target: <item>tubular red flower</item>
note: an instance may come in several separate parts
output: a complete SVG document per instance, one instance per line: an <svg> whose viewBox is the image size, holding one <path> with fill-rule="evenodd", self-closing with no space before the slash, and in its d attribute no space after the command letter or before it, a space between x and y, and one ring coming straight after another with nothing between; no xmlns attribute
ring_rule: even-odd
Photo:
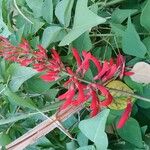
<svg viewBox="0 0 150 150"><path fill-rule="evenodd" d="M65 99L65 101L61 107L61 109L65 109L67 106L72 105L72 102L75 95L75 92L74 85L71 85L67 92L59 96L58 99L63 100Z"/></svg>
<svg viewBox="0 0 150 150"><path fill-rule="evenodd" d="M130 100L129 100L127 104L127 108L126 106L125 110L122 115L117 125L117 128L122 128L123 127L130 116L132 109L132 104Z"/></svg>
<svg viewBox="0 0 150 150"><path fill-rule="evenodd" d="M20 47L23 51L24 54L28 54L30 49L30 46L28 42L24 39L22 39L22 43L20 43L18 47Z"/></svg>
<svg viewBox="0 0 150 150"><path fill-rule="evenodd" d="M102 68L101 65L100 61L95 57L94 57L92 54L91 59L95 65L97 69L98 72L100 72Z"/></svg>
<svg viewBox="0 0 150 150"><path fill-rule="evenodd" d="M104 82L112 78L116 72L117 71L117 67L115 63L114 65L112 65L110 69L107 73L102 79L103 83Z"/></svg>
<svg viewBox="0 0 150 150"><path fill-rule="evenodd" d="M59 72L49 72L45 74L40 76L40 78L47 82L55 81L59 79L59 74L58 76Z"/></svg>
<svg viewBox="0 0 150 150"><path fill-rule="evenodd" d="M83 54L84 60L83 59L82 63L79 67L76 72L78 72L76 73L82 72L83 75L88 71L89 67L89 62L91 58L91 53L87 53L86 51L82 51L82 56Z"/></svg>
<svg viewBox="0 0 150 150"><path fill-rule="evenodd" d="M110 69L109 64L106 60L103 64L101 71L98 73L99 74L95 76L94 79L94 80L101 79L102 76Z"/></svg>
<svg viewBox="0 0 150 150"><path fill-rule="evenodd" d="M100 110L99 99L96 92L93 90L92 89L91 94L92 98L90 107L91 111L91 117L95 116L95 114L96 116L99 111Z"/></svg>
<svg viewBox="0 0 150 150"><path fill-rule="evenodd" d="M61 64L61 60L59 55L56 51L56 50L53 49L51 50L52 54L52 58L59 64Z"/></svg>
<svg viewBox="0 0 150 150"><path fill-rule="evenodd" d="M78 49L72 48L72 52L74 57L75 57L78 67L80 66L82 62L79 54L77 50Z"/></svg>
<svg viewBox="0 0 150 150"><path fill-rule="evenodd" d="M100 102L100 106L105 107L106 107L112 103L113 98L109 91L103 86L99 84L91 84L91 86L92 86L96 89L97 89L101 92L104 97L105 95L105 100L104 100Z"/></svg>

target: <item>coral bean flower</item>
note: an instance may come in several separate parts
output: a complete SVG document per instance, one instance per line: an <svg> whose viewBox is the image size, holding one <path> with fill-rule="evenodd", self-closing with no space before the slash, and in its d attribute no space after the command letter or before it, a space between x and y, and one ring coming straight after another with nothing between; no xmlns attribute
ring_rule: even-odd
<svg viewBox="0 0 150 150"><path fill-rule="evenodd" d="M127 105L119 121L117 125L117 128L122 128L123 127L130 116L132 109L132 104L130 100L127 102Z"/></svg>

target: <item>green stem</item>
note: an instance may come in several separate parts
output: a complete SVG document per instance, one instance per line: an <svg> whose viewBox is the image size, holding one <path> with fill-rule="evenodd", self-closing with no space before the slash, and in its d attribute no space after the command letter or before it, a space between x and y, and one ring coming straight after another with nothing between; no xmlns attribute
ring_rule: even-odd
<svg viewBox="0 0 150 150"><path fill-rule="evenodd" d="M125 96L131 96L138 99L148 102L150 102L150 99L148 98L143 97L132 93L120 90L112 88L107 88L108 90L118 92ZM78 78L78 80L87 84L91 84L93 83L80 78ZM71 77L73 75L68 74L68 73L63 71L63 74L67 75Z"/></svg>
<svg viewBox="0 0 150 150"><path fill-rule="evenodd" d="M96 4L101 5L103 5L101 6L107 7L118 4L119 3L126 1L124 0L115 0L107 3L103 2L99 2Z"/></svg>
<svg viewBox="0 0 150 150"><path fill-rule="evenodd" d="M150 102L150 99L148 98L143 97L132 93L120 90L111 88L106 88L111 91L118 92L126 96L131 96L140 100L147 101L145 102Z"/></svg>
<svg viewBox="0 0 150 150"><path fill-rule="evenodd" d="M116 34L109 33L111 34L107 33L109 34L92 34L89 36L93 37L97 36L95 37L103 37L108 36L106 37L111 36L109 37L113 36L116 36ZM150 35L150 33L137 33L140 35Z"/></svg>

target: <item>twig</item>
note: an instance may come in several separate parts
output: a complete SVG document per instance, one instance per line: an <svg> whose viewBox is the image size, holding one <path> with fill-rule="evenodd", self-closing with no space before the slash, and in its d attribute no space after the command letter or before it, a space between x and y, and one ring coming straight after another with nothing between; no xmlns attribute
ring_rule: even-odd
<svg viewBox="0 0 150 150"><path fill-rule="evenodd" d="M6 148L8 150L22 150L31 144L32 144L38 140L36 139L42 138L40 137L44 136L54 129L58 127L58 123L62 122L68 119L69 117L78 112L84 107L81 106L71 106L64 110L62 110L60 111L55 114L38 125L31 130L26 133L19 138L17 139L13 142L7 145Z"/></svg>

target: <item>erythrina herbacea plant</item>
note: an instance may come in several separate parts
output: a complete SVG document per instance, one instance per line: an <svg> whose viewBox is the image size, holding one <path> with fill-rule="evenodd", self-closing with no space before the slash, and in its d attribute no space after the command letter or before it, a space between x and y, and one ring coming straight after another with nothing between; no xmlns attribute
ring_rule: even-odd
<svg viewBox="0 0 150 150"><path fill-rule="evenodd" d="M132 72L127 72L125 66L125 58L120 54L118 55L116 60L110 59L110 61L106 61L102 62L99 60L89 52L85 51L86 50L82 51L82 56L79 55L78 50L73 47L72 52L77 64L77 69L75 70L69 67L64 65L59 55L56 50L52 49L51 51L51 59L47 55L47 51L40 45L38 46L38 50L36 51L31 48L26 40L23 39L21 44L17 46L12 45L6 38L0 36L0 54L4 59L9 61L16 62L23 66L31 66L39 72L45 73L39 77L47 82L51 82L56 81L62 77L63 75L67 76L67 79L63 85L67 90L66 92L58 96L58 99L64 100L64 102L60 109L64 109L70 105L74 105L77 106L85 103L86 102L90 102L91 116L95 116L103 107L108 107L112 103L113 99L112 95L109 91L105 86L109 81L118 77L121 79L125 75L132 75ZM117 125L118 128L122 128L125 123L129 117L132 110L132 104L130 100L128 100L127 105L123 114L120 120ZM85 74L90 68L90 62L93 62L97 70L97 74L96 74L91 82L84 80ZM101 95L105 98L101 99L98 95Z"/></svg>

